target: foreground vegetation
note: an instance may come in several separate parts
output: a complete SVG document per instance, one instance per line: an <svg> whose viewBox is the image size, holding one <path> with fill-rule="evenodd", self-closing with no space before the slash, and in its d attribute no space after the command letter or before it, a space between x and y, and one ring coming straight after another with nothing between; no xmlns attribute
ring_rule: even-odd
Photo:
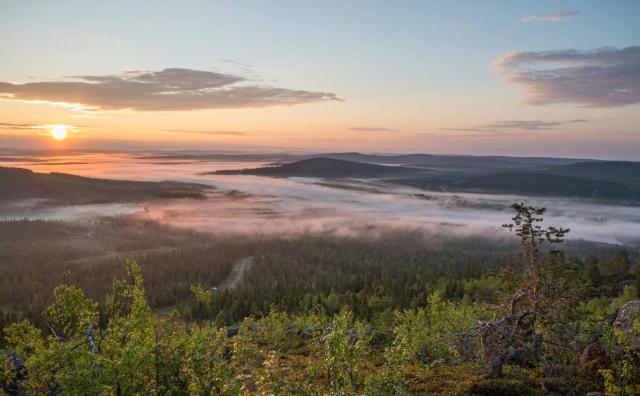
<svg viewBox="0 0 640 396"><path fill-rule="evenodd" d="M522 254L502 266L490 264L501 251L489 251L480 239L471 254L450 255L458 246L447 248L409 248L401 239L386 241L380 249L373 248L379 241L352 241L346 244L324 239L312 239L315 249L301 250L291 241L270 241L254 246L257 262L249 272L241 289L215 294L201 278L189 287L191 295L168 316L154 314L143 280L144 267L131 260L104 298L89 299L80 287L63 285L55 289L52 302L37 321L18 320L4 328L5 351L0 356L0 382L5 393L44 394L341 394L584 394L590 391L605 391L611 394L640 394L640 313L631 310L640 285L640 263L632 267L629 255L622 250L606 261L591 257L576 261L550 247L561 242L567 229L539 226L543 210L515 204L516 214L510 227L522 241ZM626 328L618 320L623 312L628 312ZM431 253L428 265L422 260Z"/></svg>

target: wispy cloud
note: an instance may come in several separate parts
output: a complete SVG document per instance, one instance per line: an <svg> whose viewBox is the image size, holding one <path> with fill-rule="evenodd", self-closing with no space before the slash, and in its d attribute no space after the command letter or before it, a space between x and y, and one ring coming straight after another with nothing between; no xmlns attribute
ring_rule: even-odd
<svg viewBox="0 0 640 396"><path fill-rule="evenodd" d="M0 129L15 130L46 130L50 129L53 125L47 124L41 124L43 125L36 124L14 123L0 122ZM85 126L69 125L63 125L72 130L82 129Z"/></svg>
<svg viewBox="0 0 640 396"><path fill-rule="evenodd" d="M564 124L573 123L588 122L591 120L582 119L577 120L572 120L564 122L560 121L523 120L514 120L502 121L469 127L459 128L445 128L445 130L455 131L476 132L499 132L503 131L510 132L515 132L522 131L527 132L534 131L557 130Z"/></svg>
<svg viewBox="0 0 640 396"><path fill-rule="evenodd" d="M247 134L239 131L217 131L213 130L209 131L205 130L193 130L173 129L165 129L164 132L181 133L199 134L208 135L222 135L239 136L243 136Z"/></svg>
<svg viewBox="0 0 640 396"><path fill-rule="evenodd" d="M567 12L562 12L550 15L544 16L539 16L535 15L520 17L520 21L525 23L540 22L560 22L565 21L579 14L579 11L565 11Z"/></svg>
<svg viewBox="0 0 640 396"><path fill-rule="evenodd" d="M358 126L355 126L348 128L353 131L372 132L394 132L394 130L392 129L381 127L372 127Z"/></svg>
<svg viewBox="0 0 640 396"><path fill-rule="evenodd" d="M77 76L65 81L23 83L0 82L0 98L54 103L96 110L110 110L127 109L141 111L166 111L235 108L257 108L281 105L293 105L305 103L342 100L333 93L296 90L251 84L247 78L230 74L179 68L171 68L156 72L127 71L121 75L95 76L91 75Z"/></svg>
<svg viewBox="0 0 640 396"><path fill-rule="evenodd" d="M42 126L38 125L29 124L13 123L0 122L0 129L21 130L41 129Z"/></svg>
<svg viewBox="0 0 640 396"><path fill-rule="evenodd" d="M609 107L622 106L640 103L640 45L623 48L605 48L588 51L570 49L553 51L508 53L494 62L494 69L505 78L506 82L519 85L525 93L525 101L530 104L541 105L560 103L572 103L588 107Z"/></svg>

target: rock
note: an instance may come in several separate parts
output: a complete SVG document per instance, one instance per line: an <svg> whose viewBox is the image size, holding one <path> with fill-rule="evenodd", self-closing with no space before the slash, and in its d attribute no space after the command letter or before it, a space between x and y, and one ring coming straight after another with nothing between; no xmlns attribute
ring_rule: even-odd
<svg viewBox="0 0 640 396"><path fill-rule="evenodd" d="M597 342L593 342L586 347L584 349L580 355L580 359L579 360L581 368L588 373L597 374L598 369L607 367L608 363L608 357L606 352L602 346L600 342L596 341Z"/></svg>
<svg viewBox="0 0 640 396"><path fill-rule="evenodd" d="M316 327L314 326L310 326L299 331L301 332L299 333L302 338L309 338L313 337L313 336L316 331Z"/></svg>
<svg viewBox="0 0 640 396"><path fill-rule="evenodd" d="M358 335L355 329L349 328L344 330L344 335L349 336L354 336Z"/></svg>
<svg viewBox="0 0 640 396"><path fill-rule="evenodd" d="M632 328L634 319L639 318L640 320L640 300L633 300L635 301L630 301L623 305L618 311L612 326L614 330L622 331L628 334L628 343L627 347L632 350L640 351L640 333L632 330Z"/></svg>
<svg viewBox="0 0 640 396"><path fill-rule="evenodd" d="M237 335L239 331L239 326L235 325L227 328L227 335L228 337L232 337Z"/></svg>
<svg viewBox="0 0 640 396"><path fill-rule="evenodd" d="M609 313L605 318L606 322L610 325L614 325L613 324L615 321L619 312L619 309L617 309L612 312Z"/></svg>

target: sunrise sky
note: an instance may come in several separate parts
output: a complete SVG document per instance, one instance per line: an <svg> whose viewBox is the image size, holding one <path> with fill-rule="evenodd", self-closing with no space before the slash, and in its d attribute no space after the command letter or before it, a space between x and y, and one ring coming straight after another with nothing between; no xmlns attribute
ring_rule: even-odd
<svg viewBox="0 0 640 396"><path fill-rule="evenodd" d="M640 159L640 1L287 1L102 1L0 1L0 148L59 149L205 149L401 152L533 155L626 159Z"/></svg>

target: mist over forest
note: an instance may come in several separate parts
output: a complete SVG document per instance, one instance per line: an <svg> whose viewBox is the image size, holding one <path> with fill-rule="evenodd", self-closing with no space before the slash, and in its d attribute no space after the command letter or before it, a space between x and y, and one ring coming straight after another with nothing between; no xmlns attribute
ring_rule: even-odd
<svg viewBox="0 0 640 396"><path fill-rule="evenodd" d="M7 195L15 185L4 189L4 198L0 203L0 213L5 218L36 218L66 220L79 220L104 215L128 214L176 226L214 233L296 235L308 233L324 233L336 235L357 235L394 230L420 231L426 235L443 234L461 235L492 234L509 218L511 203L525 201L535 206L547 207L554 220L572 229L570 238L622 244L637 244L640 233L640 205L634 200L613 200L596 197L536 196L458 191L446 192L407 186L414 178L398 180L398 173L365 177L338 176L344 164L338 162L338 171L327 177L304 177L297 175L282 177L228 174L240 169L267 169L263 161L249 162L245 159L286 159L293 163L299 158L293 155L260 155L200 154L194 160L194 154L123 154L78 153L64 156L57 155L36 157L13 155L11 161L0 162L1 166L22 167L34 170L47 169L88 177L164 182L153 191L152 187L138 188L137 197L127 190L125 195L107 184L112 193L109 197L85 193L98 187L93 185L75 187L88 196L81 203L79 194L71 187L58 184L60 190L69 192L79 204L59 199L60 194L35 190L18 200ZM449 177L456 177L469 160L464 156L457 165L447 159L456 172L442 171ZM550 160L530 160L521 165L516 157L512 162L528 169L541 163L547 166ZM397 157L369 156L363 166L368 166L372 158L381 162L398 161ZM640 178L639 171L624 174L633 186ZM179 194L186 198L190 194L207 194L207 199L175 199ZM187 182L181 190L167 181ZM489 157L487 168L495 169L495 159ZM323 163L318 169L323 172L330 165ZM480 159L474 159L474 172ZM42 189L43 181L36 181L37 186ZM209 187L198 191L198 184ZM136 188L131 182L126 188Z"/></svg>

